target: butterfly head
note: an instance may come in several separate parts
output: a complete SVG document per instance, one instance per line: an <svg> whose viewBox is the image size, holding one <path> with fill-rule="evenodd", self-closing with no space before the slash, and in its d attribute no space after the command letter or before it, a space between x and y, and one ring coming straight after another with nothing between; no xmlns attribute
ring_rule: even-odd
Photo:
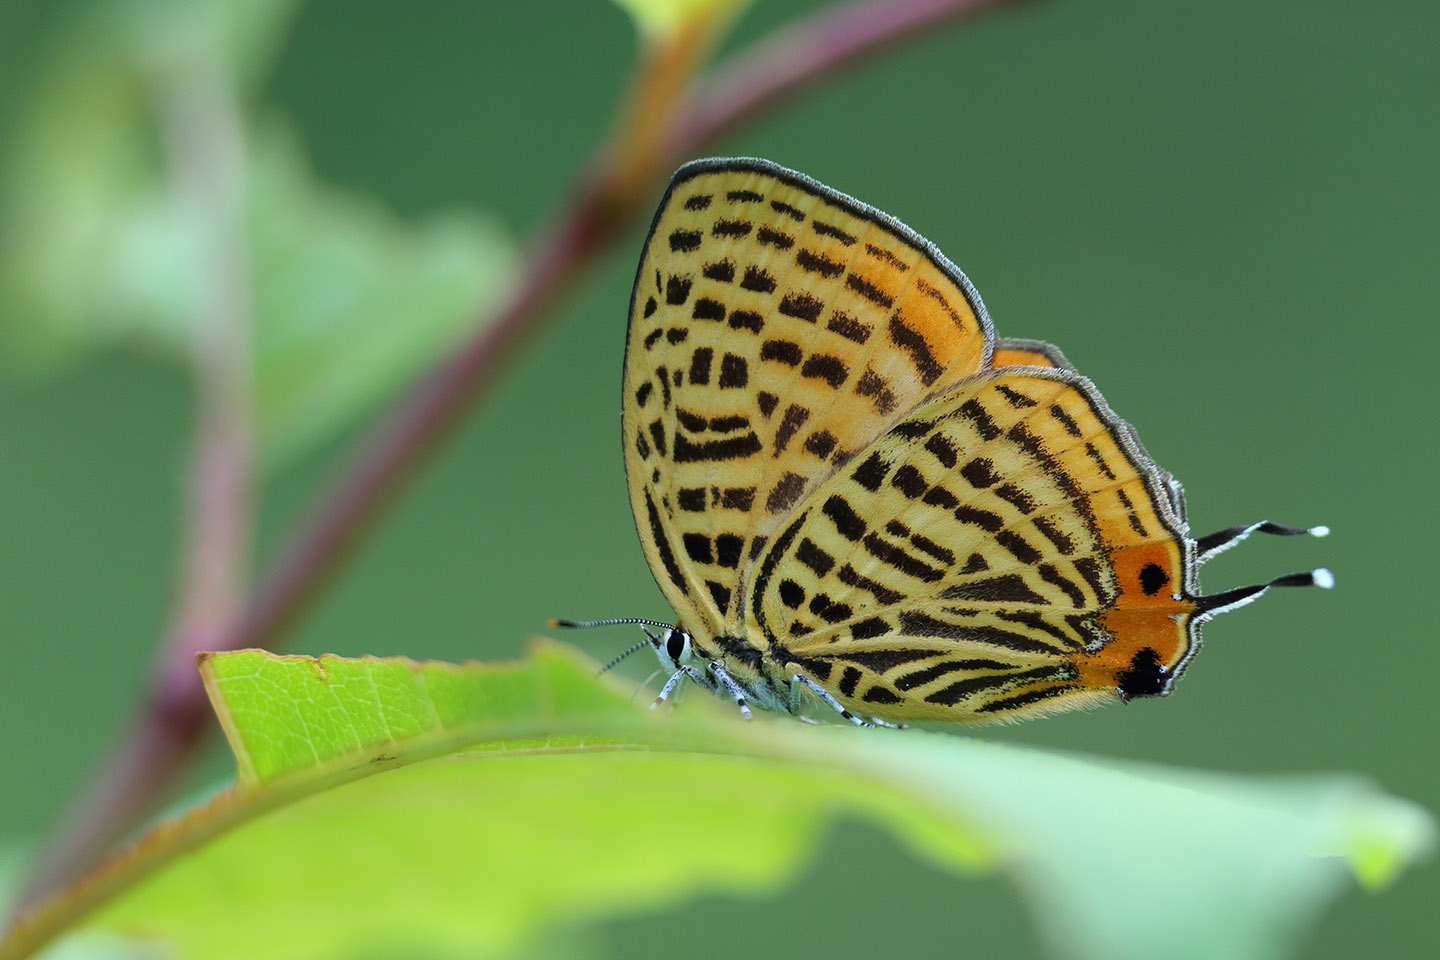
<svg viewBox="0 0 1440 960"><path fill-rule="evenodd" d="M686 631L677 626L669 626L657 632L642 628L661 663L662 667L671 671L677 670L691 661L693 654L692 638Z"/></svg>
<svg viewBox="0 0 1440 960"><path fill-rule="evenodd" d="M626 617L584 621L556 619L550 621L551 626L580 629L627 624L639 624L646 637L611 659L599 671L600 675L607 672L630 654L649 644L656 653L663 668L672 672L689 663L693 655L693 645L691 635L681 627L650 619ZM653 632L648 627L659 628Z"/></svg>

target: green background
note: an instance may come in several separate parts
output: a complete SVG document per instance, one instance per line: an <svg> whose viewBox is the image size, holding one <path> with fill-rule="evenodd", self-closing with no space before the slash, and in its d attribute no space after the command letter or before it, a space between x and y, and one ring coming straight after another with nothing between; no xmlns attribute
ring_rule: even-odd
<svg viewBox="0 0 1440 960"><path fill-rule="evenodd" d="M1205 568L1211 591L1323 563L1338 577L1333 593L1283 591L1208 628L1207 645L1172 698L979 733L982 737L1238 772L1364 770L1394 792L1440 808L1435 752L1437 631L1424 605L1435 593L1436 366L1440 201L1439 16L1428 0L1162 4L1114 1L1028 4L930 35L824 83L715 145L711 152L771 157L893 213L936 242L978 285L1000 333L1055 341L1186 487L1196 532L1259 519L1332 525L1330 539L1252 541ZM460 659L516 656L550 616L669 615L641 557L626 503L617 430L625 307L641 236L638 230L592 273L408 491L293 638L290 650ZM168 610L190 402L184 372L145 351L93 354L48 379L5 372L0 394L0 836L34 839L75 791L127 716ZM303 6L264 90L263 107L289 117L324 180L375 197L404 218L457 209L492 213L525 237L560 203L569 177L606 130L636 42L626 15L600 0L516 4L315 0ZM615 956L733 956L766 944L796 957L1037 953L1016 895L1000 881L961 882L907 857L876 832L844 826L793 890L764 903L715 897L671 913L612 921L601 929ZM1434 916L1440 873L1431 863L1379 898L1356 893L1340 903L1305 945L1308 956L1424 955L1440 947ZM26 0L0 18L0 107L15 108L65 9ZM263 489L262 557L307 504L354 438L341 437L277 475ZM763 0L739 22L729 50L814 5ZM604 655L630 641L625 632L571 637ZM200 784L229 768L217 744ZM664 823L645 842L665 857Z"/></svg>

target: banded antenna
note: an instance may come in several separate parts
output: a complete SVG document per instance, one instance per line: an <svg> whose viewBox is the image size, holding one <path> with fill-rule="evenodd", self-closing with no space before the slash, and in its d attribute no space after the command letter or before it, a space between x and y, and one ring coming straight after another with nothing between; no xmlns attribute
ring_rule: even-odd
<svg viewBox="0 0 1440 960"><path fill-rule="evenodd" d="M632 653L648 645L653 645L652 639L644 639L637 642L613 658L602 667L596 674L597 677L602 675L614 667ZM647 632L647 638L651 636Z"/></svg>
<svg viewBox="0 0 1440 960"><path fill-rule="evenodd" d="M552 619L548 622L548 626L578 629L586 629L607 626L629 624L637 624L653 626L668 629L673 628L673 624L641 618L610 618L601 620L581 621L575 621L563 619Z"/></svg>
<svg viewBox="0 0 1440 960"><path fill-rule="evenodd" d="M580 629L629 624L639 624L643 626L653 626L668 630L673 628L672 624L641 618L610 618L601 620L583 621L574 621L562 619L551 619L547 625L554 627ZM648 645L657 646L660 638L645 630L646 639L638 641L605 664L597 673L597 677L609 671L632 653Z"/></svg>

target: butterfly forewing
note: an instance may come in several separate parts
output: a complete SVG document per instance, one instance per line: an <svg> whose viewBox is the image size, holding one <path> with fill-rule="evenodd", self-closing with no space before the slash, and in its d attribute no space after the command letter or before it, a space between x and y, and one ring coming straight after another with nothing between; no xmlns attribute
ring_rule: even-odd
<svg viewBox="0 0 1440 960"><path fill-rule="evenodd" d="M984 369L994 346L988 319L969 282L929 244L896 221L851 199L760 160L689 164L676 175L651 227L632 296L625 369L623 424L628 485L640 535L656 578L688 629L702 636L741 631L757 558L817 487L923 401Z"/></svg>

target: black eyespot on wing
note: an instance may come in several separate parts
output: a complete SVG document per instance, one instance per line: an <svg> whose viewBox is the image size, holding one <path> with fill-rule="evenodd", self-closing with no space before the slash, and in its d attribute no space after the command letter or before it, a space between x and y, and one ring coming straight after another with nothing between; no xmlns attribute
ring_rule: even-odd
<svg viewBox="0 0 1440 960"><path fill-rule="evenodd" d="M1140 572L1140 584L1145 595L1152 596L1159 592L1170 580L1169 576L1158 564L1149 563Z"/></svg>
<svg viewBox="0 0 1440 960"><path fill-rule="evenodd" d="M1117 683L1122 699L1127 700L1137 697L1151 697L1164 695L1166 691L1166 673L1157 652L1152 648L1146 647L1135 654L1128 668L1120 672L1117 678Z"/></svg>

